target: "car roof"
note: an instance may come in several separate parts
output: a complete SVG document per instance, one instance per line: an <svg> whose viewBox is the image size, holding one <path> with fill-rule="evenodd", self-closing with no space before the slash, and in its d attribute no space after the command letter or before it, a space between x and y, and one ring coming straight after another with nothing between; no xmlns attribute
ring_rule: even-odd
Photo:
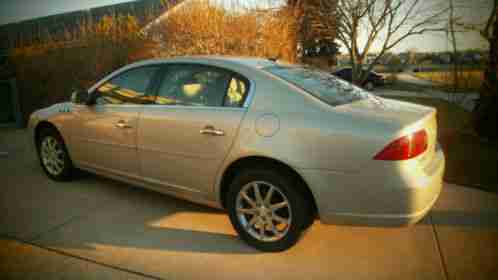
<svg viewBox="0 0 498 280"><path fill-rule="evenodd" d="M101 79L88 90L92 91L102 83L111 78L130 69L138 67L159 64L191 63L203 64L208 65L223 67L239 72L243 74L240 70L247 70L254 73L261 71L262 68L279 64L273 60L263 58L251 57L223 56L205 55L207 56L182 56L170 58L157 58L139 61L127 65L109 74ZM243 72L248 73L248 71ZM258 71L251 71L256 70Z"/></svg>
<svg viewBox="0 0 498 280"><path fill-rule="evenodd" d="M184 56L169 58L162 58L150 59L137 62L129 65L131 67L143 65L153 64L160 63L196 63L217 64L215 65L223 64L243 66L255 69L259 69L278 64L274 60L262 58L254 57L228 56L207 55L205 56Z"/></svg>

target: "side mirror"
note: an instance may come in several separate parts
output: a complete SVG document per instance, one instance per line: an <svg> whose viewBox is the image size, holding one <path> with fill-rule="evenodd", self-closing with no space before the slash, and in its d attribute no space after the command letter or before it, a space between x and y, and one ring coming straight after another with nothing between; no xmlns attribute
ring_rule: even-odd
<svg viewBox="0 0 498 280"><path fill-rule="evenodd" d="M73 92L71 96L71 102L75 103L76 104L82 104L86 105L88 104L90 100L90 96L87 90L77 90Z"/></svg>

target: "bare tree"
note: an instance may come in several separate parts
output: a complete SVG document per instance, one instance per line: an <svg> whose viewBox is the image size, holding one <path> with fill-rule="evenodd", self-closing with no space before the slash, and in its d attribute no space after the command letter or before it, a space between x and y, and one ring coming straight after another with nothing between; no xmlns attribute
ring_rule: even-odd
<svg viewBox="0 0 498 280"><path fill-rule="evenodd" d="M480 91L480 95L478 103L473 112L473 121L474 127L479 135L493 139L498 139L498 85L498 72L497 74L498 66L498 0L494 0L493 6L491 13L484 26L480 31L481 36L489 42L489 58L487 67L485 73L484 81Z"/></svg>
<svg viewBox="0 0 498 280"><path fill-rule="evenodd" d="M294 28L293 30L296 43L301 46L301 51L310 46L316 46L319 41L322 48L325 45L332 47L337 47L334 41L337 35L337 0L328 1L316 0L286 0L287 7L296 19L294 23ZM296 55L299 53L296 49Z"/></svg>
<svg viewBox="0 0 498 280"><path fill-rule="evenodd" d="M498 53L496 42L492 40L496 39L493 35L494 30L493 26L497 18L498 0L491 0L492 2L488 0L474 0L471 4L466 0L450 0L450 4L454 4L452 8L450 5L450 13L454 14L450 18L453 26L452 28L455 33L462 32L478 32L483 39L487 41L490 47L489 50L490 58L488 68L489 75L488 79L493 79L493 74L489 71L494 71L494 78L496 75L496 67L498 62L496 60ZM465 13L471 9L475 9L476 7L483 9L490 9L489 16L485 17L485 21L469 22L460 17L456 16L455 12L451 12L451 9Z"/></svg>
<svg viewBox="0 0 498 280"><path fill-rule="evenodd" d="M410 65L414 65L417 64L417 57L418 49L413 47L407 50L407 58L405 63Z"/></svg>
<svg viewBox="0 0 498 280"><path fill-rule="evenodd" d="M489 41L489 23L485 25L488 26L485 32L482 22L470 22L461 15L469 12L470 9L481 9L489 4L488 0L476 0L469 4L467 0L448 0L448 7L449 11L448 16L447 30L446 31L449 43L451 43L452 53L452 77L451 79L453 87L453 93L455 93L459 87L460 75L462 72L462 62L457 49L458 44L456 35L459 33L465 33L470 31L479 32L483 38ZM455 94L453 101L459 103L466 97L461 95L459 101ZM490 18L490 20L492 19L493 13Z"/></svg>
<svg viewBox="0 0 498 280"><path fill-rule="evenodd" d="M497 90L498 82L497 84L498 52L498 0L494 0L493 7L491 11L490 15L486 22L484 28L480 32L481 36L487 40L489 44L489 58L486 76L485 79L489 84L490 88L494 89L494 95L498 94Z"/></svg>
<svg viewBox="0 0 498 280"><path fill-rule="evenodd" d="M209 0L187 1L162 19L155 27L149 27L149 31L156 34L160 45L157 56L204 55L208 54L271 57L277 57L292 61L295 57L295 42L292 29L294 28L294 12L287 9L268 9L246 8L236 0L224 0L223 3L231 5L229 9L222 5L217 5L223 1Z"/></svg>
<svg viewBox="0 0 498 280"><path fill-rule="evenodd" d="M347 48L350 55L353 72L353 79L356 83L360 83L366 79L368 73L384 54L392 49L406 38L428 32L444 31L443 17L448 10L439 3L435 4L420 0L320 0L323 6L328 5L332 1L338 2L337 9L337 14L339 18L337 39ZM371 54L371 50L375 44L379 45L379 49L372 62L367 65L367 71L360 71L365 67L367 54ZM327 23L328 14L322 13L323 22Z"/></svg>
<svg viewBox="0 0 498 280"><path fill-rule="evenodd" d="M449 0L449 11L448 24L448 28L447 32L449 33L450 37L450 41L452 45L452 49L453 53L452 58L452 62L453 70L452 68L453 84L453 90L454 94L457 90L458 86L458 58L456 37L455 32L456 34L455 27L457 18L455 16L455 9L454 0Z"/></svg>

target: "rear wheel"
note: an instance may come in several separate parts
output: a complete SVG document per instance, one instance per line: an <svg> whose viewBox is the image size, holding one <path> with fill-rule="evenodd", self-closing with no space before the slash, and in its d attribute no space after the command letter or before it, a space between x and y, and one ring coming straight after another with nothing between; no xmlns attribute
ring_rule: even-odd
<svg viewBox="0 0 498 280"><path fill-rule="evenodd" d="M49 128L42 131L38 140L38 154L40 161L40 163L47 176L56 181L66 181L71 179L73 174L73 166L63 140L57 130Z"/></svg>
<svg viewBox="0 0 498 280"><path fill-rule="evenodd" d="M370 81L365 84L365 89L369 91L370 91L374 90L374 86L373 82Z"/></svg>
<svg viewBox="0 0 498 280"><path fill-rule="evenodd" d="M251 169L242 171L234 180L227 195L227 206L231 222L241 238L250 245L262 251L282 251L291 247L296 243L309 222L311 212L307 201L300 193L288 177L271 170Z"/></svg>

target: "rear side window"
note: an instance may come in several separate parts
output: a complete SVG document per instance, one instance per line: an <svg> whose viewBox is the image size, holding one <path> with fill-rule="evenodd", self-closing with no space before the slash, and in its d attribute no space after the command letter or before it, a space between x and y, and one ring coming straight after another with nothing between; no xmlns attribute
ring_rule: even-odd
<svg viewBox="0 0 498 280"><path fill-rule="evenodd" d="M364 90L332 75L326 72L303 66L285 66L277 65L264 68L264 70L281 78L301 88L314 96L331 105L336 106L351 103L358 100L369 98L371 95Z"/></svg>
<svg viewBox="0 0 498 280"><path fill-rule="evenodd" d="M241 78L237 77L232 77L228 85L228 86L227 92L224 99L224 104L222 104L226 107L242 107L245 99L248 92L248 85L247 81Z"/></svg>
<svg viewBox="0 0 498 280"><path fill-rule="evenodd" d="M163 75L158 91L156 100L156 104L165 105L193 106L228 107L241 107L246 97L248 86L247 82L236 74L219 68L202 65L190 64L178 64L176 65L168 65Z"/></svg>

